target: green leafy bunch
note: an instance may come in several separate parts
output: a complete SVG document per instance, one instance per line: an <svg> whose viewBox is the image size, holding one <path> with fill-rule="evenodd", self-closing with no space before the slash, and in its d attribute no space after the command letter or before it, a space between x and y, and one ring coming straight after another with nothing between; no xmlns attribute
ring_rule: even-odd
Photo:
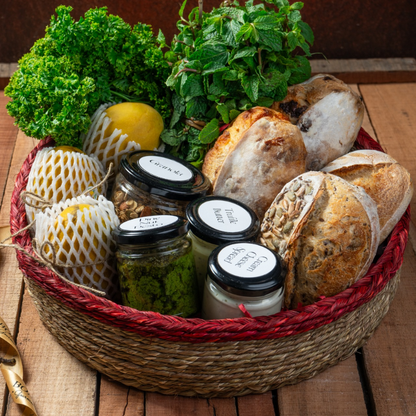
<svg viewBox="0 0 416 416"><path fill-rule="evenodd" d="M162 133L162 140L170 146L170 151L200 166L210 144L219 136L221 125L229 123L241 112L258 105L268 107L275 101L281 100L287 95L287 86L306 81L311 75L311 68L306 56L310 56L310 47L314 40L313 32L308 24L302 21L300 11L304 4L300 2L291 4L286 0L264 0L275 7L268 7L263 3L254 5L254 0L249 0L242 7L237 0L225 2L217 9L213 9L210 13L201 12L198 7L192 10L187 20L183 16L186 0L179 11L180 19L177 24L180 33L173 38L171 49L165 55L168 60L173 63L172 71L166 83L173 91L172 105L174 109L169 128Z"/></svg>
<svg viewBox="0 0 416 416"><path fill-rule="evenodd" d="M154 37L151 26L139 23L132 27L119 17L107 14L107 7L91 9L76 22L71 16L72 7L59 6L46 29L45 37L35 42L30 52L19 61L19 69L14 73L4 93L13 99L7 105L8 113L14 117L17 125L29 136L42 139L50 134L59 145L83 146L80 142L80 133L88 131L91 122L90 117L101 104L109 102L132 101L145 102L155 107L165 119L171 116L171 102L170 93L164 84L170 73L170 67L165 59L158 38L162 42L164 36Z"/></svg>

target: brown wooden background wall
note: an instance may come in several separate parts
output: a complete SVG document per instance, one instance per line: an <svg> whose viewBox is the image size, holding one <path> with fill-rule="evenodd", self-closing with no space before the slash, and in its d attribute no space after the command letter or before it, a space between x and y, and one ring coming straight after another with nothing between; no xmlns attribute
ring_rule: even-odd
<svg viewBox="0 0 416 416"><path fill-rule="evenodd" d="M303 19L311 25L316 37L315 45L313 51L322 52L328 59L410 57L416 57L416 2L412 0L304 0L305 6L302 12ZM0 62L15 62L30 49L36 39L44 36L44 31L56 7L60 4L72 5L74 9L73 16L77 19L91 7L107 6L110 13L118 15L131 24L139 21L151 24L157 33L160 27L169 40L176 31L175 26L181 1L177 0L16 0L0 0ZM222 0L204 0L204 10L210 10L213 6L218 7ZM197 5L197 0L188 0L188 10ZM323 55L317 55L318 59Z"/></svg>

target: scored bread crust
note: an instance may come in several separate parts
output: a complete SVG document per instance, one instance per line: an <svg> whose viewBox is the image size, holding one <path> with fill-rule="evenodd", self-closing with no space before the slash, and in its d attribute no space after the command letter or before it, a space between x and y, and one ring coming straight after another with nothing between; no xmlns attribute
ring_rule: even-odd
<svg viewBox="0 0 416 416"><path fill-rule="evenodd" d="M268 117L272 120L286 120L289 118L281 113L269 108L263 107L255 107L241 113L234 121L230 127L228 127L216 141L214 147L208 151L204 159L202 170L203 174L209 178L214 187L219 172L226 158L236 145L245 133L255 122L264 117Z"/></svg>
<svg viewBox="0 0 416 416"><path fill-rule="evenodd" d="M266 213L262 225L261 243L278 252L282 257L287 268L285 284L285 307L290 308L311 304L319 300L321 296L329 297L341 292L354 283L366 273L375 255L379 240L379 225L376 205L363 189L355 186L334 175L317 172L309 172L296 178L285 186ZM291 219L290 214L284 222L276 220L281 212L277 211L293 202L297 205L300 201L300 212ZM299 200L291 198L294 194L299 193L305 188L303 196ZM282 222L280 229L275 225ZM299 190L293 191L300 185Z"/></svg>
<svg viewBox="0 0 416 416"><path fill-rule="evenodd" d="M364 112L364 105L359 95L344 83L331 75L320 74L301 84L289 87L287 97L280 102L275 102L271 107L282 112L290 117L291 122L296 124L301 131L307 151L306 170L319 170L331 161L348 152L352 147L362 123Z"/></svg>
<svg viewBox="0 0 416 416"><path fill-rule="evenodd" d="M217 175L213 190L214 195L224 196L235 199L245 204L254 210L261 220L265 212L276 195L288 181L305 171L306 150L299 129L288 121L265 116L256 121L242 136L225 159Z"/></svg>
<svg viewBox="0 0 416 416"><path fill-rule="evenodd" d="M318 74L304 82L288 87L287 95L284 99L278 102L274 102L271 107L272 109L287 115L292 123L296 124L304 112L308 110L311 106L315 104L331 93L335 93L346 92L353 95L361 102L360 96L342 81L331 75L327 74Z"/></svg>
<svg viewBox="0 0 416 416"><path fill-rule="evenodd" d="M380 243L385 240L406 210L412 198L413 192L413 184L409 172L393 158L386 153L375 150L366 149L352 152L335 160L323 168L322 171L331 173L340 177L355 185L363 188L367 193L376 202L380 224Z"/></svg>

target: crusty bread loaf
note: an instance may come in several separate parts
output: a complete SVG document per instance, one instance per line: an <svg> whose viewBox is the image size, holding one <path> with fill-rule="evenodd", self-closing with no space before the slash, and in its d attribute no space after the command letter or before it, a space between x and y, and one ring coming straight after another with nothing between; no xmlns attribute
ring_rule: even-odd
<svg viewBox="0 0 416 416"><path fill-rule="evenodd" d="M230 127L228 127L216 141L214 146L205 156L202 172L210 179L212 185L214 186L219 172L223 164L225 159L242 137L247 130L258 120L264 117L269 117L270 120L286 120L289 118L281 113L265 107L255 107L243 112L236 118Z"/></svg>
<svg viewBox="0 0 416 416"><path fill-rule="evenodd" d="M237 120L229 134L224 136L229 139L217 141L213 151L205 160L202 171L210 178L213 184L213 194L232 198L244 203L254 210L260 219L276 195L288 181L305 171L306 150L299 129L273 111L265 109L264 113L273 112L271 116L262 117L256 120L250 116L255 122L247 129L248 121L241 128L242 121ZM262 110L258 108L253 110L255 115ZM244 121L250 117L241 116ZM215 177L209 175L215 172ZM250 111L249 115L254 113Z"/></svg>
<svg viewBox="0 0 416 416"><path fill-rule="evenodd" d="M373 198L377 205L380 224L380 243L386 239L407 208L411 200L413 193L413 185L409 172L394 159L386 153L374 150L358 150L347 154L335 160L321 170L341 177L354 185L361 186Z"/></svg>
<svg viewBox="0 0 416 416"><path fill-rule="evenodd" d="M306 170L319 170L331 161L341 156L350 150L361 126L364 114L364 106L359 95L340 80L330 75L319 74L303 83L289 87L287 96L283 101L273 103L272 108L285 114L290 118L291 122L297 125L301 130L307 151Z"/></svg>
<svg viewBox="0 0 416 416"><path fill-rule="evenodd" d="M314 303L322 296L332 296L347 288L366 273L375 255L379 240L379 223L376 204L365 192L362 188L352 185L337 176L320 172L309 172L299 176L287 184L277 196L266 213L262 225L260 242L275 251L282 257L287 268L287 274L285 284L285 307L295 308L300 304L305 305Z"/></svg>

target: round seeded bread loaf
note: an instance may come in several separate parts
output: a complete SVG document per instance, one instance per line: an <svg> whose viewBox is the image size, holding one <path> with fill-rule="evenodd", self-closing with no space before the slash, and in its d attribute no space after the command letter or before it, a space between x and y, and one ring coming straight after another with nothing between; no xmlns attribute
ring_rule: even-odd
<svg viewBox="0 0 416 416"><path fill-rule="evenodd" d="M288 181L305 171L306 149L299 129L288 121L285 116L267 108L256 107L239 115L233 125L223 133L206 157L203 165L202 172L209 177L213 185L213 194L232 198L238 200L252 208L261 220L274 197Z"/></svg>
<svg viewBox="0 0 416 416"><path fill-rule="evenodd" d="M376 203L380 222L380 243L385 240L404 213L410 203L413 193L413 185L409 172L394 159L387 154L376 150L358 150L347 154L335 160L321 170L338 176L357 186L363 187L367 194L371 196Z"/></svg>
<svg viewBox="0 0 416 416"><path fill-rule="evenodd" d="M364 112L364 106L360 96L356 93L345 83L331 75L319 74L300 84L295 85L288 88L288 93L285 99L272 105L272 108L285 114L289 117L292 123L297 125L302 133L307 152L306 170L319 170L333 160L348 152L352 147L362 123Z"/></svg>
<svg viewBox="0 0 416 416"><path fill-rule="evenodd" d="M287 268L287 274L285 284L285 307L291 308L314 303L322 296L328 297L337 294L351 285L366 273L376 253L379 241L379 223L376 204L361 187L357 187L334 175L320 172L309 172L299 176L287 184L277 196L266 213L262 224L260 242L275 251L282 257Z"/></svg>

